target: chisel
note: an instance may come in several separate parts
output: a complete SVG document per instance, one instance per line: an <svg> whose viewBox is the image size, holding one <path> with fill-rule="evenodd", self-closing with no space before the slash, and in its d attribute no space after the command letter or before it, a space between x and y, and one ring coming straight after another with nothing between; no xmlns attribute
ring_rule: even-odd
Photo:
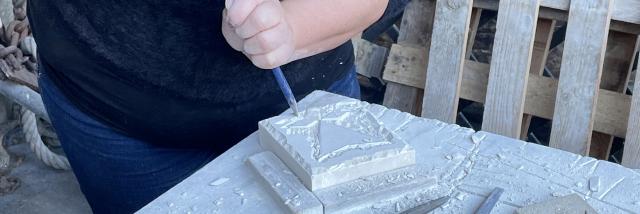
<svg viewBox="0 0 640 214"><path fill-rule="evenodd" d="M298 112L297 102L285 77L280 67L275 67L277 68L272 69L272 71L277 82L284 96L293 112L296 116L299 116L299 110Z"/></svg>
<svg viewBox="0 0 640 214"><path fill-rule="evenodd" d="M490 214L492 209L495 207L504 191L504 189L497 187L496 187L485 200L478 210L474 213L477 214Z"/></svg>
<svg viewBox="0 0 640 214"><path fill-rule="evenodd" d="M430 212L440 207L449 201L450 197L449 196L445 196L428 202L410 209L403 212L400 214L425 214Z"/></svg>

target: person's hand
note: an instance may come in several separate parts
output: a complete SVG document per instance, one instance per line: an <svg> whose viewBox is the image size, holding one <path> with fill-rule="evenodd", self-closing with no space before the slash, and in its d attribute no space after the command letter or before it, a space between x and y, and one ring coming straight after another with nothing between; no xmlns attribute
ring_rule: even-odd
<svg viewBox="0 0 640 214"><path fill-rule="evenodd" d="M226 9L223 11L222 32L225 38L232 48L243 53L251 60L254 65L263 69L271 69L287 63L292 60L295 49L294 34L291 27L286 19L285 12L281 4L278 0L226 0Z"/></svg>

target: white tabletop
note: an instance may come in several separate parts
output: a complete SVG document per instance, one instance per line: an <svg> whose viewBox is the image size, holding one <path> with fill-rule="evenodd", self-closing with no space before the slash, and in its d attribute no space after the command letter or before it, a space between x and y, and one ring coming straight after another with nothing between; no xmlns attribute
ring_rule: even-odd
<svg viewBox="0 0 640 214"><path fill-rule="evenodd" d="M385 110L379 119L389 128L405 139L416 151L417 171L418 175L433 177L437 180L437 185L431 192L430 198L435 199L445 195L453 196L448 203L434 211L434 213L473 213L496 186L506 189L492 213L513 213L517 208L574 193L581 196L600 213L640 213L640 176L638 172L613 163L598 160L531 143L483 132L478 132L452 124L447 124L439 121L417 117L394 110ZM257 175L244 163L247 157L265 150L259 145L257 132L248 137L140 210L139 213L281 213L285 211L279 202L270 197L266 186L262 186ZM317 100L337 95L316 91L298 103L302 109ZM388 213L397 210L377 207L371 207L371 213ZM414 205L400 202L396 206L406 210ZM590 190L590 181L600 180L600 185L591 187L596 191Z"/></svg>

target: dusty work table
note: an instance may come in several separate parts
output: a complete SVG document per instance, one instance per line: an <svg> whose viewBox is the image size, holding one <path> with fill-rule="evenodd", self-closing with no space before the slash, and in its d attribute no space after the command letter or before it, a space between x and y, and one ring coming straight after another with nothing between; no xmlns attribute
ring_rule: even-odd
<svg viewBox="0 0 640 214"><path fill-rule="evenodd" d="M409 114L384 108L379 118L387 128L393 130L415 148L417 165L416 176L432 177L438 182L429 191L426 197L434 199L447 195L451 195L451 200L433 213L473 213L495 187L501 187L506 190L492 213L512 213L520 207L575 193L581 196L600 213L640 213L640 174L636 171L612 163L578 155L543 146L484 132L476 132L470 129L429 119L416 117ZM250 156L265 150L259 144L258 133L254 133L140 210L139 213L281 213L285 211L279 203L268 194L266 187L260 183L257 176L244 161ZM417 204L408 200L371 207L370 213L391 213L405 210ZM336 96L325 92L316 91L300 102L301 109L316 100Z"/></svg>

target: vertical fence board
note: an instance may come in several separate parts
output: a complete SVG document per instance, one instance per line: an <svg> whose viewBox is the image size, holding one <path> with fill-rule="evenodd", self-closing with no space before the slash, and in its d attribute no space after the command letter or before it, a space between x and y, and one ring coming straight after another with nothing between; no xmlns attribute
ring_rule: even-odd
<svg viewBox="0 0 640 214"><path fill-rule="evenodd" d="M483 130L514 138L520 138L525 96L536 29L539 4L539 0L501 0L499 4L498 18L489 76L489 82L485 104L482 127Z"/></svg>
<svg viewBox="0 0 640 214"><path fill-rule="evenodd" d="M435 10L435 0L412 0L407 6L404 12L401 25L398 39L398 43L402 44L415 46L428 47L432 28L433 18L433 14ZM383 105L388 107L415 114L419 114L420 110L419 100L421 100L422 94L420 89L405 85L393 82L388 82L383 101ZM426 61L422 62L415 62L418 63L426 63Z"/></svg>
<svg viewBox="0 0 640 214"><path fill-rule="evenodd" d="M623 153L622 164L623 165L630 168L640 168L640 87L637 82L640 81L640 72L636 71L635 82L633 93L629 119L627 131ZM638 47L638 43L636 43L636 51Z"/></svg>
<svg viewBox="0 0 640 214"><path fill-rule="evenodd" d="M634 87L634 95L632 99L632 103L628 126L626 139L623 152L622 165L631 168L640 168L640 87ZM635 78L640 78L637 74Z"/></svg>
<svg viewBox="0 0 640 214"><path fill-rule="evenodd" d="M598 92L611 16L611 0L581 0L571 2L560 76L553 118L551 135L550 146L574 153L585 155L589 154L589 149Z"/></svg>
<svg viewBox="0 0 640 214"><path fill-rule="evenodd" d="M468 31L472 9L472 0L438 0L436 3L436 11L434 19L433 30L429 55L422 109L422 116L450 123L455 123L459 94L460 83L465 55L467 41Z"/></svg>

